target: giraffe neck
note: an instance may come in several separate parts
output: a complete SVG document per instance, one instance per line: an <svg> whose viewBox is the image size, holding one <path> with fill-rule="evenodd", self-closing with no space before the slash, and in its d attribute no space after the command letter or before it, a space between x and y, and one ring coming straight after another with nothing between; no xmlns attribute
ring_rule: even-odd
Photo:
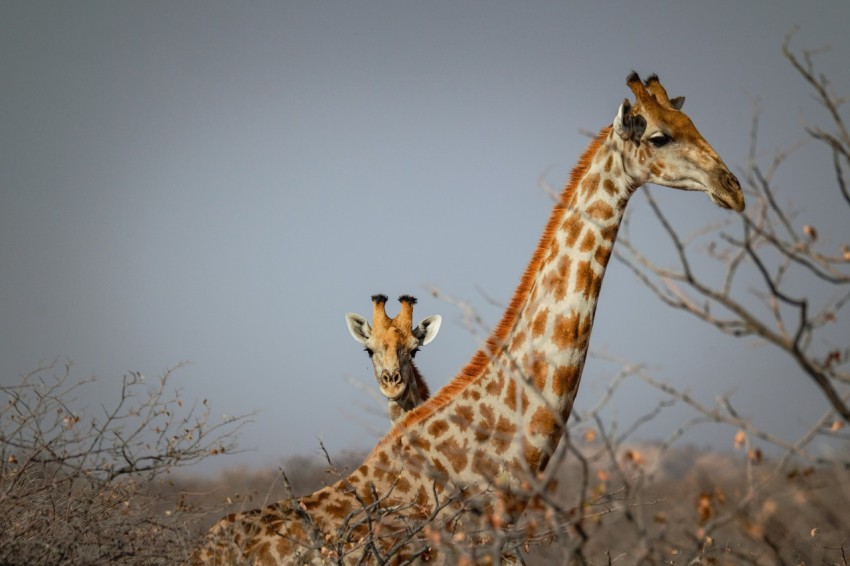
<svg viewBox="0 0 850 566"><path fill-rule="evenodd" d="M390 437L407 434L426 439L439 469L447 460L450 479L468 482L505 467L536 471L544 467L559 440L572 407L586 356L602 279L628 199L636 187L622 168L622 143L609 127L603 130L585 151L553 210L543 236L503 318L486 345L455 378L429 402L407 415ZM463 452L482 453L478 467Z"/></svg>
<svg viewBox="0 0 850 566"><path fill-rule="evenodd" d="M415 384L415 392L416 397L415 402L417 406L430 398L430 389L415 364L411 359L410 368L413 379L410 383ZM414 405L411 409L416 407Z"/></svg>
<svg viewBox="0 0 850 566"><path fill-rule="evenodd" d="M516 292L517 311L498 349L490 358L484 379L499 379L499 375L521 376L507 382L503 402L518 415L523 443L516 443L515 455L524 468L537 471L543 468L557 445L570 414L586 358L598 300L604 275L627 203L637 186L624 173L622 165L622 142L609 128L602 131L586 151L554 208L549 224L523 282Z"/></svg>

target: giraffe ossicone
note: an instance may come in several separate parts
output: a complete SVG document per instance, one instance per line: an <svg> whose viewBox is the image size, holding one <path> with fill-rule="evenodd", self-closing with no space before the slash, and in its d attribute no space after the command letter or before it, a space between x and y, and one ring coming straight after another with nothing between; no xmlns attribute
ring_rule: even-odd
<svg viewBox="0 0 850 566"><path fill-rule="evenodd" d="M603 128L582 154L550 216L537 247L502 318L488 340L456 377L426 402L402 417L356 470L338 482L296 500L281 501L260 509L225 517L210 529L205 545L192 557L196 563L319 564L330 558L348 563L385 561L390 552L400 561L436 551L419 528L427 519L430 529L457 529L459 521L472 523L491 514L505 478L536 483L563 435L583 369L602 280L627 203L632 194L645 183L705 192L717 205L741 212L745 204L739 182L681 109L682 98L670 100L655 74L644 82L633 72L626 81L636 100L621 105L612 124ZM524 508L521 501L511 509L518 514ZM483 513L463 513L473 507Z"/></svg>
<svg viewBox="0 0 850 566"><path fill-rule="evenodd" d="M429 316L413 326L412 312L417 299L409 295L400 295L401 310L395 318L389 317L386 312L387 296L380 294L372 295L373 307L373 320L371 326L367 319L354 313L346 313L346 320L349 331L355 340L363 345L372 361L376 380L382 393L387 399L391 422L395 422L405 414L420 405L430 397L430 391L413 360L418 350L433 341L439 330L442 318L438 315Z"/></svg>

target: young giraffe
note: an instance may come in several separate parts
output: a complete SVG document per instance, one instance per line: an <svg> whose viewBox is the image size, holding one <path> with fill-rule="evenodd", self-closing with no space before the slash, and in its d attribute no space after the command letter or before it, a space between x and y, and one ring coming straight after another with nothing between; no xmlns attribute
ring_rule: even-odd
<svg viewBox="0 0 850 566"><path fill-rule="evenodd" d="M440 328L441 318L438 314L423 319L416 327L412 327L412 312L417 299L408 295L400 295L401 310L394 320L386 314L385 306L387 298L384 294L372 295L373 307L373 326L363 317L354 313L346 313L346 321L350 332L356 341L363 344L373 363L375 375L380 391L387 399L391 421L395 422L403 415L430 398L430 391L413 361L416 352L435 338Z"/></svg>
<svg viewBox="0 0 850 566"><path fill-rule="evenodd" d="M683 98L670 99L654 74L643 84L635 72L626 81L636 99L634 105L625 99L612 125L604 128L585 150L552 212L549 222L504 316L485 345L444 389L400 420L377 445L361 466L345 479L295 501L282 501L260 509L226 517L211 528L205 545L194 557L199 563L253 562L259 564L321 563L322 557L345 555L348 564L359 559L377 561L377 555L411 532L406 529L434 513L448 521L457 507L439 507L458 489L467 503L474 497L488 511L496 493L493 483L514 485L518 478L533 478L544 469L562 436L579 384L603 276L628 199L644 183L705 192L719 206L742 212L745 202L738 181L682 111ZM428 543L420 539L407 542L398 558L421 556Z"/></svg>

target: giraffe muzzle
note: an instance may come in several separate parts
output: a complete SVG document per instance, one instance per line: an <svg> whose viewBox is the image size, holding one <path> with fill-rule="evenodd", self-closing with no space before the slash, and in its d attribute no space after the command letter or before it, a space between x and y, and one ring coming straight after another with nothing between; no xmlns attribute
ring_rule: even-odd
<svg viewBox="0 0 850 566"><path fill-rule="evenodd" d="M727 170L722 170L718 176L718 186L717 190L710 192L709 195L712 201L724 208L728 208L740 212L744 211L745 205L744 196L739 181L732 173Z"/></svg>
<svg viewBox="0 0 850 566"><path fill-rule="evenodd" d="M382 394L390 400L396 401L405 393L406 385L403 380L400 371L396 370L392 372L385 370L381 373L379 380L379 384Z"/></svg>

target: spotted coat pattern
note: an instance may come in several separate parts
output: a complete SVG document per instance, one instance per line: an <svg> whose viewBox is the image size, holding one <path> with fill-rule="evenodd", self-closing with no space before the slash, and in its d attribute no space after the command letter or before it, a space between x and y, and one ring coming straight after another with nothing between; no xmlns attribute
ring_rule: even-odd
<svg viewBox="0 0 850 566"><path fill-rule="evenodd" d="M196 562L317 563L344 552L348 563L386 551L418 519L449 516L452 505L437 512L450 497L460 491L465 508L490 509L495 485L511 485L522 478L535 478L545 467L560 440L579 385L603 277L628 199L640 185L648 182L707 193L718 205L740 211L744 205L739 183L682 112L680 99L670 100L654 75L643 84L633 73L627 83L637 99L634 106L625 101L613 125L602 129L581 157L551 215L538 246L501 321L486 344L445 388L423 405L406 414L380 442L357 470L333 485L296 500L276 503L263 509L224 518L211 529L205 546L195 556ZM404 548L410 556L428 557L428 541L413 538Z"/></svg>

